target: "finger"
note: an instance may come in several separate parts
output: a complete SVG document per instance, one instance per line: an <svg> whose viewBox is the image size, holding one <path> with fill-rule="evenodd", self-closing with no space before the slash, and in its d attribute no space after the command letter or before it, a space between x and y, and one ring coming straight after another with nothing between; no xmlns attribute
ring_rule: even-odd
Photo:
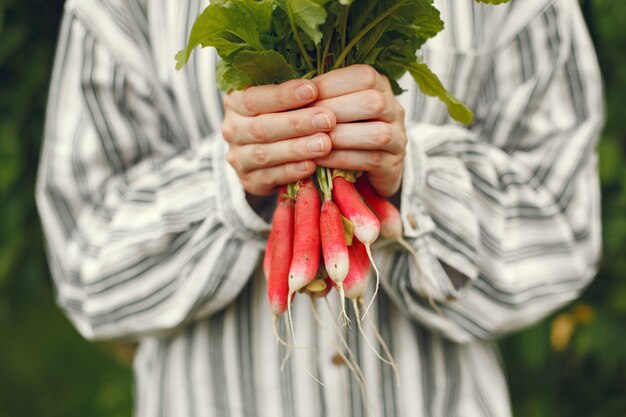
<svg viewBox="0 0 626 417"><path fill-rule="evenodd" d="M406 137L395 124L378 121L374 122L350 123L342 123L337 125L329 134L332 143L333 149L339 149L382 150L394 154L403 153L406 146Z"/></svg>
<svg viewBox="0 0 626 417"><path fill-rule="evenodd" d="M318 99L322 100L352 93L364 90L373 89L382 92L391 91L390 84L386 76L382 75L369 65L354 65L326 73L317 77L312 80L318 88Z"/></svg>
<svg viewBox="0 0 626 417"><path fill-rule="evenodd" d="M242 177L241 181L244 188L248 193L261 196L273 194L280 186L295 182L310 177L315 172L317 165L311 159L306 161L294 162L273 167L256 170L250 172Z"/></svg>
<svg viewBox="0 0 626 417"><path fill-rule="evenodd" d="M336 124L336 117L330 110L323 108L307 108L279 113L264 114L254 117L245 117L232 113L227 116L223 123L222 130L224 137L228 142L240 145L251 144L268 143L286 139L306 136L321 132L329 132Z"/></svg>
<svg viewBox="0 0 626 417"><path fill-rule="evenodd" d="M324 167L348 170L362 171L383 170L392 163L392 154L382 151L376 151L356 150L353 149L349 150L333 150L326 155L315 160L318 165Z"/></svg>
<svg viewBox="0 0 626 417"><path fill-rule="evenodd" d="M323 107L331 110L335 115L338 123L342 123L366 120L379 120L390 123L395 121L398 113L397 105L394 98L377 90L370 89L315 102L311 107Z"/></svg>
<svg viewBox="0 0 626 417"><path fill-rule="evenodd" d="M287 163L315 159L323 156L329 153L332 148L330 139L328 135L322 133L311 136L265 144L259 144L247 145L235 148L232 155L229 150L228 160L235 167L238 172L248 172L254 170L280 165Z"/></svg>
<svg viewBox="0 0 626 417"><path fill-rule="evenodd" d="M317 86L311 80L293 80L277 85L267 85L250 87L243 91L235 91L230 93L225 97L224 104L225 108L245 116L254 116L259 114L279 112L302 107L316 100L318 96Z"/></svg>
<svg viewBox="0 0 626 417"><path fill-rule="evenodd" d="M399 188L401 183L403 166L403 158L383 151L343 150L333 150L327 155L321 158L315 160L318 166L339 169L359 171L366 171L372 185L380 194L386 197L395 194Z"/></svg>

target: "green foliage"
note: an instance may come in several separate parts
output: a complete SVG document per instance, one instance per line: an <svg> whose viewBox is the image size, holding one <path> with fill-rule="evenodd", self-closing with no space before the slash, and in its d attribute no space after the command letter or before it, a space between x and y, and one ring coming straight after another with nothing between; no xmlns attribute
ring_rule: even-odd
<svg viewBox="0 0 626 417"><path fill-rule="evenodd" d="M555 331L556 318L549 319L532 328L501 342L517 417L558 417L583 416L587 417L626 416L626 309L626 171L626 119L622 116L626 105L626 33L623 28L626 17L626 3L609 0L586 0L582 4L596 47L605 82L607 122L599 147L603 205L602 209L604 254L599 274L578 303L563 310L560 314L575 315L576 306L587 305L594 312L590 322L576 324L569 342L563 351L556 351L549 343L550 334Z"/></svg>
<svg viewBox="0 0 626 417"><path fill-rule="evenodd" d="M114 417L128 417L131 413L131 374L128 367L113 359L102 347L85 342L72 327L54 303L47 266L45 261L41 230L33 197L37 163L40 150L45 106L55 42L63 0L0 0L0 214L0 331L0 417L71 417L75 416Z"/></svg>
<svg viewBox="0 0 626 417"><path fill-rule="evenodd" d="M62 0L0 0L0 214L0 378L0 417L129 417L131 413L131 373L128 364L112 358L130 356L115 346L90 344L80 337L55 305L44 255L42 238L33 198L36 170L40 149L45 102ZM512 394L516 417L626 417L626 279L626 119L622 114L626 108L626 39L623 23L626 19L626 3L613 0L587 0L583 4L598 51L606 86L607 124L599 149L603 198L604 258L599 275L580 301L526 331L502 340L501 345ZM561 350L555 350L553 337L561 321L572 325ZM283 36L289 29L277 30ZM214 0L215 4L230 0Z"/></svg>
<svg viewBox="0 0 626 417"><path fill-rule="evenodd" d="M445 103L452 118L465 124L472 123L473 113L449 92L427 65L417 60L416 53L425 41L443 30L444 24L432 0L359 0L351 1L329 0L220 0L209 5L194 22L187 46L176 55L176 68L181 69L187 62L196 46L215 47L223 61L219 71L218 86L224 90L240 90L250 86L278 83L295 78L309 78L324 73L328 68L335 69L354 64L369 64L389 78L395 94L403 93L397 82L407 70L425 94L438 98Z"/></svg>

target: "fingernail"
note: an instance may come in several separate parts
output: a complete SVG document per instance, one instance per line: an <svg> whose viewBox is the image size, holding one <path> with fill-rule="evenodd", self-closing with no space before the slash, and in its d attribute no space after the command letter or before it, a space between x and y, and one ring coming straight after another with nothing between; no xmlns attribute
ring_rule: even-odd
<svg viewBox="0 0 626 417"><path fill-rule="evenodd" d="M302 172L308 172L309 170L309 165L308 161L304 161L300 163L298 167Z"/></svg>
<svg viewBox="0 0 626 417"><path fill-rule="evenodd" d="M311 139L309 139L308 144L308 148L311 153L320 153L324 151L324 143L323 139L319 136L316 136Z"/></svg>
<svg viewBox="0 0 626 417"><path fill-rule="evenodd" d="M308 101L316 97L316 93L313 87L309 84L305 84L297 88L295 93L297 98L302 101Z"/></svg>
<svg viewBox="0 0 626 417"><path fill-rule="evenodd" d="M331 127L331 122L329 116L325 113L319 113L315 115L314 115L312 120L313 126L317 129L330 129Z"/></svg>

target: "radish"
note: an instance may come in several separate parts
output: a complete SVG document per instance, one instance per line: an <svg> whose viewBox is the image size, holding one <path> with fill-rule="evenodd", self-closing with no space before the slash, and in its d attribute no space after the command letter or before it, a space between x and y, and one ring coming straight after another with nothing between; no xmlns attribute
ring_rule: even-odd
<svg viewBox="0 0 626 417"><path fill-rule="evenodd" d="M277 317L287 310L289 301L289 286L288 282L290 263L293 253L294 219L295 209L293 201L289 199L278 204L273 216L272 239L272 253L268 283L268 294L270 309L273 314Z"/></svg>
<svg viewBox="0 0 626 417"><path fill-rule="evenodd" d="M363 300L370 272L370 262L365 245L357 239L353 239L352 245L348 249L350 260L350 267L349 272L344 282L345 293L346 297L352 300L353 307L357 320L357 326L366 343L379 359L392 367L398 381L397 367L394 359L375 325L372 323L377 339L388 359L385 359L379 354L367 336L362 326L361 321L359 305Z"/></svg>
<svg viewBox="0 0 626 417"><path fill-rule="evenodd" d="M289 290L288 299L288 318L295 347L298 347L294 330L291 312L291 300L295 293L305 287L316 278L320 261L320 216L320 200L317 188L311 179L307 179L297 185L297 193L295 207L295 221L293 243L293 251L288 281Z"/></svg>
<svg viewBox="0 0 626 417"><path fill-rule="evenodd" d="M269 279L270 270L272 253L272 239L274 227L273 226L269 234L263 261L263 268L266 281ZM288 193L288 186L281 186L278 192L277 197L277 205L289 198Z"/></svg>
<svg viewBox="0 0 626 417"><path fill-rule="evenodd" d="M353 183L340 176L335 176L332 181L333 185L332 190L332 197L342 215L352 222L354 226L354 235L367 247L374 243L378 237L380 232L380 223L377 217L367 206L357 191Z"/></svg>
<svg viewBox="0 0 626 417"><path fill-rule="evenodd" d="M390 201L379 195L375 189L371 185L366 175L362 175L356 182L355 186L360 195L379 218L381 227L380 232L382 238L386 240L394 240L398 241L402 240L403 230L401 216L399 211Z"/></svg>
<svg viewBox="0 0 626 417"><path fill-rule="evenodd" d="M336 285L339 291L342 308L342 312L347 322L350 322L345 312L344 292L343 283L349 271L349 256L344 231L344 227L340 212L336 205L330 199L325 199L322 205L320 220L320 229L322 249L325 267L328 275Z"/></svg>
<svg viewBox="0 0 626 417"><path fill-rule="evenodd" d="M353 183L339 175L334 175L332 182L332 195L342 215L352 222L354 229L354 234L356 238L364 244L369 259L376 273L376 287L371 301L363 316L366 316L378 292L380 283L379 272L376 266L371 253L371 245L375 242L379 235L380 231L380 222L377 217L367 206L356 189Z"/></svg>
<svg viewBox="0 0 626 417"><path fill-rule="evenodd" d="M307 180L301 185L297 194L295 206L295 222L296 226L294 232L293 255L289 272L289 293L293 294L306 286L315 279L319 268L320 258L320 199L318 191L313 181Z"/></svg>
<svg viewBox="0 0 626 417"><path fill-rule="evenodd" d="M267 282L269 279L270 271L271 267L272 247L273 233L274 229L273 226L270 232L267 243L263 261L263 267L264 275Z"/></svg>
<svg viewBox="0 0 626 417"><path fill-rule="evenodd" d="M364 296L369 276L370 268L370 263L365 246L357 239L353 239L352 245L348 247L349 261L349 271L344 281L345 296L350 299L359 299Z"/></svg>
<svg viewBox="0 0 626 417"><path fill-rule="evenodd" d="M416 250L404 239L403 226L400 211L389 201L378 194L364 174L356 182L356 188L366 202L372 209L379 218L381 225L381 237L386 240L395 241L408 251L414 258L416 267L419 267L418 256ZM423 291L427 298L429 303L434 310L442 316L442 313L431 295Z"/></svg>

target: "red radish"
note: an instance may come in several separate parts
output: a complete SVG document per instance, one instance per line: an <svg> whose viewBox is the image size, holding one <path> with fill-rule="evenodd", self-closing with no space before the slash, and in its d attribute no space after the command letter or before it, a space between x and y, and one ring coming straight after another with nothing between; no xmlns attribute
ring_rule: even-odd
<svg viewBox="0 0 626 417"><path fill-rule="evenodd" d="M379 195L371 185L366 176L362 175L356 182L356 187L363 198L379 218L381 225L381 235L385 240L396 241L412 255L415 260L417 266L419 265L417 251L403 238L403 226L400 211L390 201ZM443 315L431 295L424 292L431 306L441 315Z"/></svg>
<svg viewBox="0 0 626 417"><path fill-rule="evenodd" d="M356 189L353 183L340 176L336 176L333 180L332 195L342 215L352 222L354 229L354 236L364 244L370 261L376 273L376 285L373 297L362 317L366 316L378 292L380 279L379 278L379 272L373 260L371 252L371 245L375 242L379 235L380 231L380 223L377 217L367 206Z"/></svg>
<svg viewBox="0 0 626 417"><path fill-rule="evenodd" d="M296 197L295 210L295 223L297 226L294 231L293 255L289 272L289 293L293 294L306 286L315 279L318 271L320 260L320 199L318 191L313 181L307 180L301 186Z"/></svg>
<svg viewBox="0 0 626 417"><path fill-rule="evenodd" d="M378 237L380 232L380 223L377 217L367 206L357 191L353 183L340 176L333 178L332 197L342 215L352 222L354 226L354 235L363 243L368 246L374 243Z"/></svg>
<svg viewBox="0 0 626 417"><path fill-rule="evenodd" d="M269 280L270 270L271 266L272 248L272 244L274 228L272 226L272 230L270 231L263 261L263 266L264 274L266 281Z"/></svg>
<svg viewBox="0 0 626 417"><path fill-rule="evenodd" d="M366 248L358 239L353 239L352 245L348 248L349 258L349 271L344 281L345 294L347 298L354 299L358 299L362 298L365 292L370 270L370 263Z"/></svg>
<svg viewBox="0 0 626 417"><path fill-rule="evenodd" d="M349 258L347 246L345 238L343 222L338 207L330 200L325 200L322 206L320 217L320 230L322 249L325 267L329 277L337 284L342 284L348 273L349 267Z"/></svg>
<svg viewBox="0 0 626 417"><path fill-rule="evenodd" d="M378 217L380 221L381 228L380 233L384 240L402 240L403 230L401 216L399 210L389 201L378 194L376 190L372 187L366 175L362 175L356 182L356 188L361 196Z"/></svg>
<svg viewBox="0 0 626 417"><path fill-rule="evenodd" d="M274 227L273 226L269 234L263 261L263 268L266 281L269 279L271 261L272 253L272 239ZM288 199L288 190L287 186L281 186L277 195L277 204Z"/></svg>
<svg viewBox="0 0 626 417"><path fill-rule="evenodd" d="M272 254L268 284L268 294L270 310L276 317L287 310L289 302L289 273L290 263L293 253L293 245L295 208L292 200L287 200L278 204L273 216L272 249Z"/></svg>
<svg viewBox="0 0 626 417"><path fill-rule="evenodd" d="M340 296L342 307L342 312L346 318L345 311L343 283L349 271L349 258L344 231L343 223L339 209L331 200L325 199L322 205L320 220L320 224L321 244L325 267L328 275L337 286Z"/></svg>

